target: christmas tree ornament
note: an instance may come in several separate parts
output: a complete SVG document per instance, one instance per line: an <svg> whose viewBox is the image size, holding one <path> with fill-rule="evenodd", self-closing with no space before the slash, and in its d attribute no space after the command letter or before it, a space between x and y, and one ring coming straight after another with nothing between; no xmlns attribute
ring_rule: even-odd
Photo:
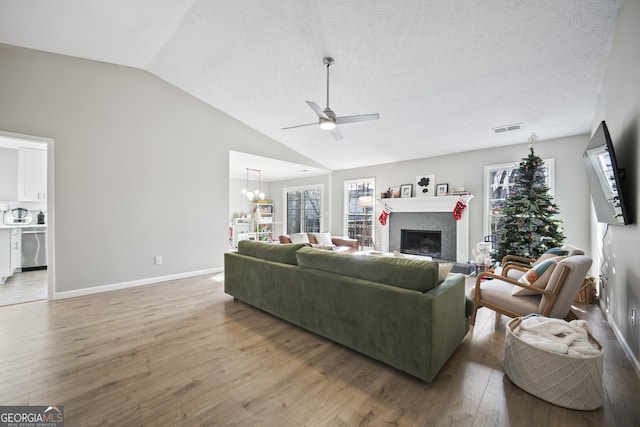
<svg viewBox="0 0 640 427"><path fill-rule="evenodd" d="M559 212L558 208L549 192L549 188L546 183L546 171L544 160L534 154L534 147L538 137L534 132L529 139L529 155L522 159L515 174L513 191L509 194L502 207L502 216L498 223L496 240L498 241L498 248L494 255L494 259L501 259L508 254L537 258L548 249L562 245L564 235L560 226L561 221L553 216Z"/></svg>

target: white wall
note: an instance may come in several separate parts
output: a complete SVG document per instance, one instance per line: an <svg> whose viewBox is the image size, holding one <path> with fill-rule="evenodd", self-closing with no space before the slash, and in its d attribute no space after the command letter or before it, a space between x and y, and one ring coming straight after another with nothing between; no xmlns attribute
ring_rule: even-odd
<svg viewBox="0 0 640 427"><path fill-rule="evenodd" d="M631 310L640 310L640 264L638 260L638 250L640 239L640 231L638 225L638 201L640 154L638 147L640 139L640 55L638 55L638 43L640 39L640 0L626 0L621 8L592 127L594 132L601 120L605 120L611 135L619 166L626 169L627 175L623 184L623 194L627 200L634 224L626 226L610 226L604 238L594 237L594 244L601 253L603 240L605 258L601 274L606 278L605 299L600 303L606 311L606 295L609 301L608 319L628 352L632 356L637 372L640 373L640 327L638 320L635 327L631 326ZM600 230L600 235L604 234L604 225L593 227Z"/></svg>
<svg viewBox="0 0 640 427"><path fill-rule="evenodd" d="M332 233L342 233L342 217L343 207L342 190L344 180L375 176L378 195L389 187L404 184L415 184L416 175L427 174L434 174L437 183L448 183L450 188L463 186L475 196L465 211L469 216L470 249L484 238L483 223L484 164L519 163L522 158L528 156L528 143L513 146L474 151L465 153L386 164L363 168L333 172ZM582 248L588 253L590 249L589 228L589 205L588 186L582 160L582 154L588 142L587 134L571 137L537 142L534 152L542 158L555 158L555 200L559 207L567 242ZM379 248L380 225L377 221L378 209L376 217L376 240Z"/></svg>
<svg viewBox="0 0 640 427"><path fill-rule="evenodd" d="M306 164L313 162L148 73L131 68L51 54L0 44L0 131L54 138L55 184L55 275L56 292L70 291L222 267L227 244L229 217L229 149ZM152 265L156 254L164 257L163 265Z"/></svg>
<svg viewBox="0 0 640 427"><path fill-rule="evenodd" d="M528 144L524 143L507 147L494 148L451 155L385 164L348 170L334 171L330 176L277 182L272 182L271 187L277 210L282 214L282 203L281 188L320 183L325 184L328 199L325 208L330 211L331 224L326 227L333 235L343 235L344 180L374 177L376 181L376 190L377 196L389 187L410 183L415 185L416 176L422 174L435 174L437 183L448 183L450 188L463 186L475 196L466 211L469 216L470 249L484 238L483 217L484 164L519 163L522 158L528 156ZM590 203L588 185L581 156L589 141L588 134L539 142L535 145L535 153L542 158L555 158L555 194L554 199L561 209L558 217L562 220L567 242L584 249L588 255L591 251L590 228ZM381 206L377 206L375 215L376 233L376 247L380 247L381 226L377 220Z"/></svg>

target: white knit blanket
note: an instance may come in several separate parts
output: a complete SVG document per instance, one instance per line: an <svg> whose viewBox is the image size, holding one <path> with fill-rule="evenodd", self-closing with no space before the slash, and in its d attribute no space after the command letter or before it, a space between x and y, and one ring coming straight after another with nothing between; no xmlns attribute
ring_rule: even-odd
<svg viewBox="0 0 640 427"><path fill-rule="evenodd" d="M537 316L524 317L521 323L513 332L518 337L534 347L559 354L564 354L575 357L590 357L600 354L600 348L589 340L588 335L591 331L588 324L582 320L576 320L569 322L559 319L555 319Z"/></svg>

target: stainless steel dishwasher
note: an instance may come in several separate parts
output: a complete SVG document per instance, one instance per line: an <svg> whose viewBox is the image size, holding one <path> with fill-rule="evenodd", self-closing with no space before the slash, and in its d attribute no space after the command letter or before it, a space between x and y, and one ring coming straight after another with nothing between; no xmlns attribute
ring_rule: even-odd
<svg viewBox="0 0 640 427"><path fill-rule="evenodd" d="M23 271L31 269L42 269L47 267L46 227L24 227L21 231L21 251L22 259L21 266Z"/></svg>

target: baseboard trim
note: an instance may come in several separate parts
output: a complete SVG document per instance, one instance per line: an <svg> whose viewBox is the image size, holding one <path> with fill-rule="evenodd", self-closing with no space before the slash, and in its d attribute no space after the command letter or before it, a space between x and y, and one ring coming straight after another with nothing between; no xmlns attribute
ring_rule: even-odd
<svg viewBox="0 0 640 427"><path fill-rule="evenodd" d="M636 357L626 341L622 333L616 324L609 315L602 303L601 302L600 307L606 318L617 340L634 369L638 377L640 378L640 361Z"/></svg>
<svg viewBox="0 0 640 427"><path fill-rule="evenodd" d="M224 271L223 267L201 270L164 276L160 276L125 282L80 289L69 291L55 292L52 299L56 300L88 295L112 291L159 283L209 274L213 274L220 273Z"/></svg>

